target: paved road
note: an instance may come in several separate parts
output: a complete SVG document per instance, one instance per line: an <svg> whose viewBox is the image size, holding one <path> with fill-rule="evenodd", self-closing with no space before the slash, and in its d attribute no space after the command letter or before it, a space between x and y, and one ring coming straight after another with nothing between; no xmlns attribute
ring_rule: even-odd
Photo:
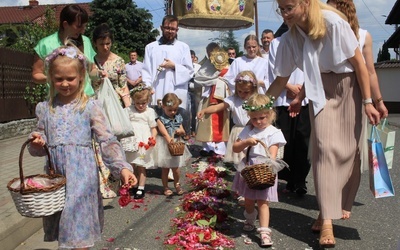
<svg viewBox="0 0 400 250"><path fill-rule="evenodd" d="M144 203L133 209L129 206L122 209L118 206L117 199L111 200L105 207L105 214L106 218L103 236L103 240L95 245L94 249L136 249L145 250L164 249L163 240L170 229L170 219L175 217L180 203L178 195L167 199L163 195L147 194ZM369 189L368 172L363 172L361 184L352 213L351 219L347 221L339 220L335 221L334 231L337 243L335 249L400 249L400 201L399 196L387 198L375 199ZM274 249L318 249L318 235L310 233L310 228L314 218L318 215L312 178L310 174L308 180L309 193L304 198L299 198L295 195L279 193L280 202L271 204L271 221L270 225L273 231ZM255 242L249 245L244 244L242 233L243 208L238 206L233 202L227 202L227 209L230 213L230 229L226 234L234 238L238 249L259 249L259 238L255 232L247 235ZM57 249L57 243L43 243L41 230L19 246L15 250L40 249ZM400 157L399 146L395 151L394 168L390 171L396 191L400 190ZM149 172L147 191L161 191L160 171L153 170ZM397 129L396 145L400 145L400 126L396 125L391 128ZM185 171L191 171L190 167L186 167ZM281 184L281 188L285 185Z"/></svg>

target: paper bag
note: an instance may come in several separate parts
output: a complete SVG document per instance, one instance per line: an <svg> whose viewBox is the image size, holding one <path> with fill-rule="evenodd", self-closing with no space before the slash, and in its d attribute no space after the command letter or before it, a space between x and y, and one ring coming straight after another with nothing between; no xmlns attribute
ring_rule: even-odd
<svg viewBox="0 0 400 250"><path fill-rule="evenodd" d="M370 138L368 141L369 173L370 189L371 190L375 198L378 198L394 196L394 189L386 162L384 150L377 131L377 127L373 125Z"/></svg>

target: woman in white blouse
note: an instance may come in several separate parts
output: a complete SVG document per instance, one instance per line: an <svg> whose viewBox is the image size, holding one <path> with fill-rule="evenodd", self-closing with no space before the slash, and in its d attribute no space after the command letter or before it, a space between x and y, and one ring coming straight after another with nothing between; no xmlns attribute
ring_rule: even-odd
<svg viewBox="0 0 400 250"><path fill-rule="evenodd" d="M266 86L269 84L268 79L268 60L267 60L261 56L260 49L257 36L253 35L248 35L244 41L244 48L246 51L246 55L244 55L235 59L230 66L228 72L223 77L228 81L228 85L232 93L235 91L235 79L238 74L243 71L251 71L255 74L257 79L260 86L258 90L259 94L265 94L266 90Z"/></svg>
<svg viewBox="0 0 400 250"><path fill-rule="evenodd" d="M320 232L319 244L323 247L334 247L336 242L333 234L332 219L342 219L342 208L352 206L359 183L360 173L360 161L358 145L361 134L362 103L366 114L372 124L378 124L381 117L372 104L368 72L358 45L357 39L343 15L333 8L317 0L278 0L277 12L282 16L285 22L291 28L282 36L275 63L274 73L278 75L266 93L277 97L284 88L292 71L297 67L303 70L305 79L304 86L306 95L310 102L310 118L312 126L312 165L317 199L320 211L318 218L312 228ZM296 105L305 96L297 96L292 103Z"/></svg>

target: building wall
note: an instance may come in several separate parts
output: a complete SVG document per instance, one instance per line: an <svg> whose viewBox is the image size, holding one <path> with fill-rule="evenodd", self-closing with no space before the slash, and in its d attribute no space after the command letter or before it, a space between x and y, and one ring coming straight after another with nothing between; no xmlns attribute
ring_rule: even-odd
<svg viewBox="0 0 400 250"><path fill-rule="evenodd" d="M387 68L376 68L376 72L378 77L381 90L382 96L389 111L389 113L400 113L400 67L391 67Z"/></svg>

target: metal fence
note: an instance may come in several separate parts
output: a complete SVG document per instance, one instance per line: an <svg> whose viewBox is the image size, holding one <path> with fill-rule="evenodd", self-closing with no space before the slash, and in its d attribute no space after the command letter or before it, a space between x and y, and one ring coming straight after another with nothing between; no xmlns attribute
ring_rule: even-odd
<svg viewBox="0 0 400 250"><path fill-rule="evenodd" d="M27 86L34 86L31 75L33 60L33 55L26 53L12 50L4 48L0 48L0 122L5 122L22 119L30 118L34 117L34 107L30 106L24 98L25 90Z"/></svg>

